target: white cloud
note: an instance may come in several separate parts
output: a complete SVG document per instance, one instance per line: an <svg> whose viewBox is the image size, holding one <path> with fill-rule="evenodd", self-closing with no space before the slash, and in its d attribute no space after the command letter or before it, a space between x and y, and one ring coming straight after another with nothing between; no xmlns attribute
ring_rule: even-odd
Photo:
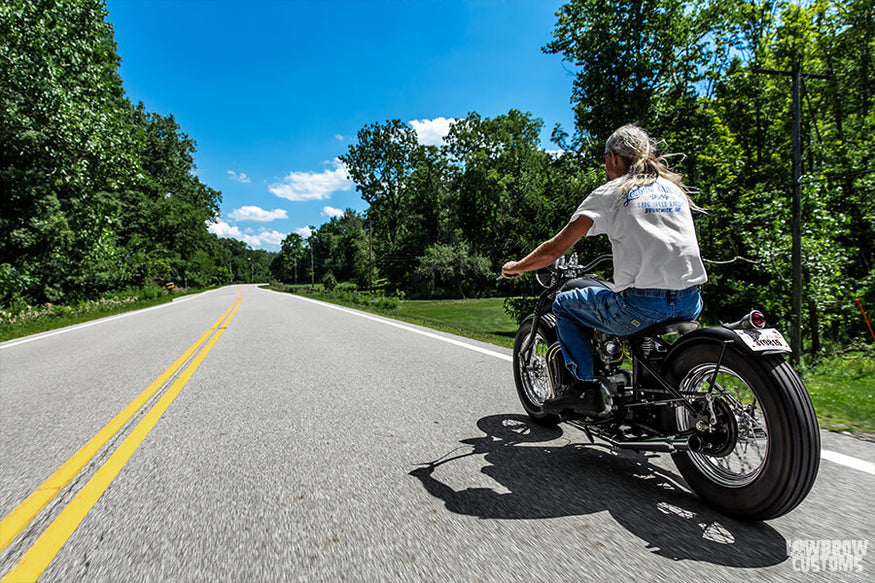
<svg viewBox="0 0 875 583"><path fill-rule="evenodd" d="M456 120L453 118L448 119L443 117L439 117L434 119L412 120L409 123L417 133L420 144L438 146L444 145L444 137L448 134L451 124Z"/></svg>
<svg viewBox="0 0 875 583"><path fill-rule="evenodd" d="M244 173L238 174L232 170L228 170L228 174L231 180L237 181L246 184L251 183L251 179Z"/></svg>
<svg viewBox="0 0 875 583"><path fill-rule="evenodd" d="M219 221L208 225L208 231L215 234L220 237L236 239L244 242L252 248L261 248L269 250L278 250L287 233L281 233L275 230L263 229L256 233L250 230L246 233L242 232L237 226L231 225L223 221Z"/></svg>
<svg viewBox="0 0 875 583"><path fill-rule="evenodd" d="M235 226L230 225L223 221L217 221L219 222L208 224L208 231L215 234L220 237L225 238L233 238L242 240L243 236L242 232Z"/></svg>
<svg viewBox="0 0 875 583"><path fill-rule="evenodd" d="M269 250L277 250L287 235L287 233L282 233L275 230L263 229L256 234L252 235L245 235L243 240L253 248L265 248Z"/></svg>
<svg viewBox="0 0 875 583"><path fill-rule="evenodd" d="M339 209L329 206L324 206L321 212L321 216L334 217L339 217L343 216L344 212L343 210Z"/></svg>
<svg viewBox="0 0 875 583"><path fill-rule="evenodd" d="M351 190L353 185L346 167L339 159L333 159L332 164L334 169L328 169L320 173L308 172L292 172L284 178L282 182L271 184L268 189L275 195L293 201L327 200L333 192Z"/></svg>
<svg viewBox="0 0 875 583"><path fill-rule="evenodd" d="M280 209L276 209L269 211L256 206L244 206L229 212L228 217L236 221L267 222L275 220L288 218L286 210Z"/></svg>
<svg viewBox="0 0 875 583"><path fill-rule="evenodd" d="M300 227L302 228L295 229L295 232L300 235L303 239L308 239L312 234L312 230L308 227Z"/></svg>
<svg viewBox="0 0 875 583"><path fill-rule="evenodd" d="M344 141L344 139L345 139L343 135L338 133L339 134L335 134L335 139L339 141Z"/></svg>

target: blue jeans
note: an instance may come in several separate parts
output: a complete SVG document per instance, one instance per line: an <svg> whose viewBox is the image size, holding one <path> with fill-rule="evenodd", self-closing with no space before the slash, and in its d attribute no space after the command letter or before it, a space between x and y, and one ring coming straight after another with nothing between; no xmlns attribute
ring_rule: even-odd
<svg viewBox="0 0 875 583"><path fill-rule="evenodd" d="M556 317L558 335L567 366L578 380L594 380L593 352L591 347L592 329L606 333L622 336L633 334L654 324L674 319L689 320L695 319L701 311L703 304L698 288L694 287L682 290L635 289L629 288L617 293L603 286L591 286L565 291L556 296L553 305L553 312Z"/></svg>

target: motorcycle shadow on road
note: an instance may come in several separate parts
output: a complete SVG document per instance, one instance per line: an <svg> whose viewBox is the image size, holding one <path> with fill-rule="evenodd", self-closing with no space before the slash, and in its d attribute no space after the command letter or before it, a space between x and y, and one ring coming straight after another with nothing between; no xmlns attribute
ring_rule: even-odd
<svg viewBox="0 0 875 583"><path fill-rule="evenodd" d="M674 560L695 560L733 567L752 568L771 566L787 560L786 540L768 524L736 521L711 510L686 488L680 477L651 463L652 454L612 453L608 447L585 443L551 443L563 436L563 427L547 428L531 423L526 416L508 414L482 417L476 425L487 435L459 441L464 445L409 473L420 481L428 493L441 500L451 512L488 519L535 519L585 515L607 510L619 524L646 542L649 551ZM435 476L457 476L471 466L460 461L471 456L483 456L487 464L479 470L502 486L501 491L486 487L454 488Z"/></svg>

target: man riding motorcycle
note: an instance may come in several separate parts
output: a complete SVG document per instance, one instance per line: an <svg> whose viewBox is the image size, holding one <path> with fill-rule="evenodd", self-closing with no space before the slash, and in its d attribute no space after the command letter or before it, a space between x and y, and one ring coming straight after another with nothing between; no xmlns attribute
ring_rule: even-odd
<svg viewBox="0 0 875 583"><path fill-rule="evenodd" d="M564 228L520 261L511 261L502 266L502 276L511 278L548 266L572 248L581 237L606 234L611 242L614 268L613 289L595 285L567 290L557 295L553 305L559 340L567 367L574 375L575 383L544 403L544 412L573 413L597 417L608 415L611 409L611 388L608 382L595 378L591 345L592 330L624 336L664 321L695 319L703 309L698 287L708 280L701 257L690 209L701 210L691 202L681 176L669 170L653 139L641 128L630 124L617 129L607 141L604 156L608 181L585 198Z"/></svg>

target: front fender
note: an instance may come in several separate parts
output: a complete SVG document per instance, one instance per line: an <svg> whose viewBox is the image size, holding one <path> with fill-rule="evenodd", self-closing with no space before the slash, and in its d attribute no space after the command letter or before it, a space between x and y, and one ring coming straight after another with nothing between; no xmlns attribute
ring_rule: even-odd
<svg viewBox="0 0 875 583"><path fill-rule="evenodd" d="M540 316L539 324L544 325L551 329L556 329L556 318L552 311L547 311ZM527 322L534 320L535 316L534 314L529 314L521 323L521 325Z"/></svg>

